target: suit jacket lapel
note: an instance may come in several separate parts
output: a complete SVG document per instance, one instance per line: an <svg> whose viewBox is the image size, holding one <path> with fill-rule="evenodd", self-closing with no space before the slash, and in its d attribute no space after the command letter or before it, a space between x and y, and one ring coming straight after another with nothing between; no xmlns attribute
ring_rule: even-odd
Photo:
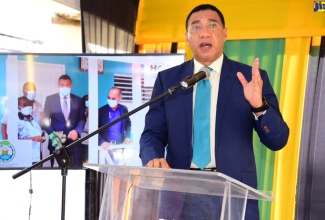
<svg viewBox="0 0 325 220"><path fill-rule="evenodd" d="M227 103L228 103L230 94L233 84L237 78L236 73L232 65L232 61L230 60L224 55L224 59L222 67L221 72L219 87L218 100L216 120L216 141L220 133L221 125L223 121L223 116L226 109ZM181 91L183 95L182 96L184 109L189 136L192 138L193 116L193 87L188 89ZM184 68L184 77L193 74L194 68L194 63L192 59Z"/></svg>
<svg viewBox="0 0 325 220"><path fill-rule="evenodd" d="M193 87L191 87L191 88L183 90L182 88L182 91L183 103L185 114L187 126L189 134L189 137L192 137L192 133L193 119L192 120L193 114ZM194 63L192 59L185 67L184 70L184 78L187 76L192 75L194 71Z"/></svg>
<svg viewBox="0 0 325 220"><path fill-rule="evenodd" d="M73 110L74 105L75 107L74 101L75 103L75 100L72 94L70 94L70 109L68 117L68 119L70 119L70 115L72 115L71 113Z"/></svg>
<svg viewBox="0 0 325 220"><path fill-rule="evenodd" d="M59 93L58 92L56 97L57 97L55 100L56 104L55 102L55 109L59 109L57 111L61 113L63 121L64 119L65 121L64 115L62 109L61 102L61 98Z"/></svg>
<svg viewBox="0 0 325 220"><path fill-rule="evenodd" d="M237 78L235 70L234 70L232 65L232 61L230 60L224 55L224 58L221 71L219 87L217 106L216 125L216 141L218 140L221 128L221 126L223 122L223 115L224 115L231 91L233 84Z"/></svg>

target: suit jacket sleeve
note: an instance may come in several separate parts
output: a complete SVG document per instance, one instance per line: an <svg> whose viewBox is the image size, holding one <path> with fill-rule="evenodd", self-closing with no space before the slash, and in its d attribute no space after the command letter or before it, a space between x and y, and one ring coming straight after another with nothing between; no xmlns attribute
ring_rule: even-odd
<svg viewBox="0 0 325 220"><path fill-rule="evenodd" d="M84 104L82 103L82 99L78 97L74 96L73 97L73 103L70 104L76 106L73 106L74 111L70 113L75 114L76 114L77 117L76 118L77 122L74 124L76 124L74 128L78 133L79 138L80 137L82 132L85 125L85 115ZM72 110L72 107L71 108Z"/></svg>
<svg viewBox="0 0 325 220"><path fill-rule="evenodd" d="M125 120L124 118L124 139L127 138L131 138L131 121L129 117L128 116ZM128 110L126 106L124 106L124 109L123 114L129 113L128 112Z"/></svg>
<svg viewBox="0 0 325 220"><path fill-rule="evenodd" d="M98 127L100 127L104 126L107 122L106 116L108 113L108 112L104 110L108 109L105 107L101 107L100 109L99 107L98 114ZM103 136L105 133L106 129L103 131L99 132L98 137L98 144L101 145L104 141L105 143L105 140Z"/></svg>
<svg viewBox="0 0 325 220"><path fill-rule="evenodd" d="M281 113L279 109L279 104L276 96L270 82L268 77L266 71L260 70L263 81L263 96L265 96L270 106L267 111L265 115L261 117L261 120L255 120L255 124L254 127L258 134L262 143L270 149L276 151L274 150L279 150L283 148L287 143L288 138L289 134L289 129L286 123L283 118Z"/></svg>
<svg viewBox="0 0 325 220"><path fill-rule="evenodd" d="M44 109L44 117L42 122L42 126L45 131L49 134L50 134L54 131L50 125L51 111L51 103L53 102L51 102L49 97L46 97Z"/></svg>

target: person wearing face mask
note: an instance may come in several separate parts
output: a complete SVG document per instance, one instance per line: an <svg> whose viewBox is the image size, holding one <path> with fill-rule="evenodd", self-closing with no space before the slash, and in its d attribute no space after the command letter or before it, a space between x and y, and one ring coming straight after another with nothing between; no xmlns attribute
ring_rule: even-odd
<svg viewBox="0 0 325 220"><path fill-rule="evenodd" d="M131 133L131 121L129 117L128 117L108 128L104 130L99 133L99 144L103 149L108 151L112 159L114 164L119 164L118 150L109 150L111 145L122 144L129 144L132 142L130 137ZM122 92L120 88L116 87L113 87L108 91L107 104L101 107L98 114L99 118L98 126L101 127L108 123L109 123L119 118L129 112L126 106L119 104L122 99Z"/></svg>
<svg viewBox="0 0 325 220"><path fill-rule="evenodd" d="M83 102L85 106L85 125L81 134L81 139L89 134L89 116L88 118L89 111L88 107L89 109L88 95L84 95L82 98ZM88 161L88 139L87 139L81 143L82 155L82 159L83 163L87 163Z"/></svg>
<svg viewBox="0 0 325 220"><path fill-rule="evenodd" d="M39 102L35 99L36 97L36 87L34 83L30 82L26 82L23 86L23 92L24 96L28 98L31 101L32 105L32 116L39 122L41 121L44 114L44 110L40 102Z"/></svg>
<svg viewBox="0 0 325 220"><path fill-rule="evenodd" d="M84 104L81 98L71 93L72 86L72 82L71 78L67 75L61 75L58 81L58 86L59 92L52 95L46 97L44 109L44 123L43 121L44 130L49 134L55 131L58 132L62 131L66 135L67 139L65 143L62 143L66 146L70 144L79 138L83 130L85 123L85 115ZM69 149L70 154L73 159L73 163L70 167L76 167L81 168L82 166L80 144ZM52 145L51 140L48 145L48 148L51 154L52 154L55 148ZM51 161L52 168L54 164L54 158Z"/></svg>
<svg viewBox="0 0 325 220"><path fill-rule="evenodd" d="M19 117L18 124L18 138L21 139L28 140L32 140L32 161L33 163L38 162L41 158L41 143L43 143L45 139L44 138L42 134L42 130L38 122L32 115L32 103L27 97L23 96L19 98L18 99L18 119Z"/></svg>
<svg viewBox="0 0 325 220"><path fill-rule="evenodd" d="M41 123L43 115L44 115L44 110L40 102L39 102L35 99L36 97L36 87L34 83L32 82L26 82L23 86L22 90L23 96L28 98L32 104L32 110L31 115L32 115L34 119L38 121L38 123ZM8 139L7 131L8 111L6 111L6 112L1 120L2 125L1 126L2 138L4 139Z"/></svg>

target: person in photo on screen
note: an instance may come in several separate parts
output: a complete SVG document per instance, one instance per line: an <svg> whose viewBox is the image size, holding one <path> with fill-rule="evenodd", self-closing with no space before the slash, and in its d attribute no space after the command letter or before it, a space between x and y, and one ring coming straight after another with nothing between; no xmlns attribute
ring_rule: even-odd
<svg viewBox="0 0 325 220"><path fill-rule="evenodd" d="M99 133L99 144L102 149L107 150L114 164L119 164L121 161L121 152L125 149L117 149L113 150L111 149L114 145L125 144L129 144L132 142L131 137L131 121L129 117L128 117L104 130ZM98 126L101 127L108 123L109 123L119 118L128 112L128 108L120 103L122 99L122 90L117 87L113 87L109 89L107 99L107 104L99 108L99 112L98 115L99 119Z"/></svg>
<svg viewBox="0 0 325 220"><path fill-rule="evenodd" d="M89 134L89 116L88 118L89 112L89 106L88 95L84 95L82 98L84 104L85 114L85 125L81 134L81 139ZM87 163L88 161L88 138L81 143L82 155L82 159L83 163Z"/></svg>
<svg viewBox="0 0 325 220"><path fill-rule="evenodd" d="M63 144L66 146L72 143L79 138L82 132L85 125L85 116L84 103L82 99L78 96L71 93L71 90L73 86L71 78L67 75L61 75L59 78L57 83L58 87L58 92L50 96L46 97L44 108L44 121L43 123L44 129L49 135L53 132L62 132L66 135L67 139ZM78 168L82 167L81 153L80 144L77 145L69 149L69 153L73 159L73 163L70 167ZM48 148L51 155L55 149L52 145L52 141L49 141ZM54 158L51 161L51 168L54 164Z"/></svg>
<svg viewBox="0 0 325 220"><path fill-rule="evenodd" d="M42 104L35 99L37 94L36 91L36 85L32 82L25 82L22 89L23 96L28 98L31 101L32 105L32 111L31 115L32 115L34 119L38 121L40 124L44 115L44 110ZM2 138L4 139L8 139L7 125L9 113L9 109L8 111L7 109L4 115L1 120L2 125L1 126Z"/></svg>
<svg viewBox="0 0 325 220"><path fill-rule="evenodd" d="M177 85L185 78L197 73L204 67L209 68L210 77L201 81L211 90L203 94L198 92L198 83L187 89L182 89L150 105L145 120L145 127L140 139L140 156L143 166L149 167L194 170L198 172L217 171L256 189L258 185L253 145L253 130L257 132L261 142L269 149L273 151L281 150L287 143L289 135L289 129L280 112L278 100L270 82L266 71L259 68L259 59L255 58L251 66L231 60L224 53L224 45L227 39L228 31L223 14L215 6L208 4L202 4L194 8L187 16L185 38L193 54L193 59L171 68L158 73L153 89L152 98L162 94L172 87ZM259 219L258 200L247 200L245 219L253 220ZM202 125L202 123L194 123L197 113L207 110L211 110L203 118L210 117L208 129L201 129L193 124ZM199 98L210 100L210 108L196 108L195 104ZM202 150L202 144L205 139L209 141L207 153L197 156ZM207 203L205 208L208 213L215 210L213 203ZM192 219L187 216L169 216L176 219ZM205 159L206 165L199 166L200 159ZM181 215L196 214L190 211L181 213ZM202 131L202 135L196 138L196 131ZM197 147L194 143L198 143Z"/></svg>
<svg viewBox="0 0 325 220"><path fill-rule="evenodd" d="M18 98L18 139L31 140L32 140L32 163L35 163L41 160L41 143L43 143L45 139L44 138L44 134L41 127L38 122L32 115L32 110L33 102L28 99L27 97L23 96Z"/></svg>

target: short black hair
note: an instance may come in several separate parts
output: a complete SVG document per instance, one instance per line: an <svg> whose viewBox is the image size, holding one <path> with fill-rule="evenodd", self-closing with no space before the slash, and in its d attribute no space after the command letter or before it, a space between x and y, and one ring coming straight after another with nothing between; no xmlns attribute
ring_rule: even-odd
<svg viewBox="0 0 325 220"><path fill-rule="evenodd" d="M209 4L203 4L196 6L188 15L186 21L186 32L188 29L188 23L190 18L192 14L198 12L198 11L209 10L215 11L219 16L224 27L225 27L225 20L223 15L221 11L213 5Z"/></svg>
<svg viewBox="0 0 325 220"><path fill-rule="evenodd" d="M70 80L71 84L72 82L72 81L70 77L67 75L65 74L60 76L58 81L62 80L60 79L65 80Z"/></svg>
<svg viewBox="0 0 325 220"><path fill-rule="evenodd" d="M88 94L85 95L81 98L85 101L86 101L87 97L88 99Z"/></svg>
<svg viewBox="0 0 325 220"><path fill-rule="evenodd" d="M22 96L18 98L18 107L20 104L20 102L24 100L28 102L28 103L32 103L31 102L27 97L23 96Z"/></svg>

